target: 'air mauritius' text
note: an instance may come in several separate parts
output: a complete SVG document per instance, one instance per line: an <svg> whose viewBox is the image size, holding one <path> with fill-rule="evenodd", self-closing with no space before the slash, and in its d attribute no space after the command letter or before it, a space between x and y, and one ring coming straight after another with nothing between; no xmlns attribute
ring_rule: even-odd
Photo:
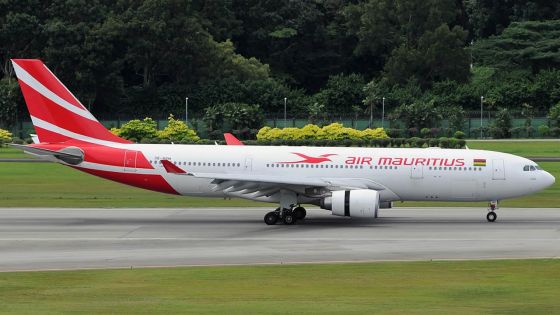
<svg viewBox="0 0 560 315"><path fill-rule="evenodd" d="M377 165L408 166L416 165L433 166L465 166L464 158L419 158L409 157L405 158L397 157L380 157L377 161ZM353 157L351 156L346 159L345 164L371 165L373 161L373 157Z"/></svg>

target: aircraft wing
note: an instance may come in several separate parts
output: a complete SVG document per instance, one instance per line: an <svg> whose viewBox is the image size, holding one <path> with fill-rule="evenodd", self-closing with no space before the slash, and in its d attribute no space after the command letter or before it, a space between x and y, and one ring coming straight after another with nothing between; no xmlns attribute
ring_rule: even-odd
<svg viewBox="0 0 560 315"><path fill-rule="evenodd" d="M360 178L314 178L296 177L244 174L210 173L187 172L168 160L161 160L162 164L168 173L199 178L212 179L215 186L214 191L220 190L226 193L241 192L249 194L262 193L269 195L282 189L298 191L309 191L314 189L318 191L348 189L366 189L383 190L387 188L371 180Z"/></svg>

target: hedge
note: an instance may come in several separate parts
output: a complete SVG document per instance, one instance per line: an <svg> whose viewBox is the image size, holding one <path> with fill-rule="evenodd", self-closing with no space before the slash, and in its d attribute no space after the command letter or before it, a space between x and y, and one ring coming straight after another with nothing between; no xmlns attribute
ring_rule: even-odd
<svg viewBox="0 0 560 315"><path fill-rule="evenodd" d="M465 139L447 138L443 137L438 139L433 138L429 139L417 138L393 138L366 140L356 140L344 139L340 140L314 139L291 140L287 139L261 140L246 140L242 142L246 145L275 146L307 146L330 147L380 147L403 148L420 148L431 147L454 148L464 148L466 143ZM197 141L179 141L174 143L181 144L200 144L211 145L215 144L224 145L226 141L220 140L215 140L201 139ZM155 138L153 139L144 139L141 143L171 143L165 140Z"/></svg>

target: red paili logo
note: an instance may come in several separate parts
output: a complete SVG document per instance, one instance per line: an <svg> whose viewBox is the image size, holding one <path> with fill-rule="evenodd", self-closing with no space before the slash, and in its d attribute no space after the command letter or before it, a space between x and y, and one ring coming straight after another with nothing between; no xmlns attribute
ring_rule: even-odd
<svg viewBox="0 0 560 315"><path fill-rule="evenodd" d="M333 161L327 157L334 156L338 155L336 154L324 154L317 157L314 157L306 155L302 153L291 152L294 154L304 159L296 161L278 162L275 163L295 164L300 163L316 164L324 162L331 162Z"/></svg>

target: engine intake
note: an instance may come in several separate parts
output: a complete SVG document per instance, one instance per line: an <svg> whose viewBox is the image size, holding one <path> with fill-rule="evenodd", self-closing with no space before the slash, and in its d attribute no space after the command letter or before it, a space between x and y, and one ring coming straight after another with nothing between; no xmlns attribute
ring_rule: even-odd
<svg viewBox="0 0 560 315"><path fill-rule="evenodd" d="M372 218L377 218L379 206L379 191L364 189L362 190L353 190L333 191L331 197L326 197L322 200L321 207L325 209L332 210L332 215L353 217Z"/></svg>

